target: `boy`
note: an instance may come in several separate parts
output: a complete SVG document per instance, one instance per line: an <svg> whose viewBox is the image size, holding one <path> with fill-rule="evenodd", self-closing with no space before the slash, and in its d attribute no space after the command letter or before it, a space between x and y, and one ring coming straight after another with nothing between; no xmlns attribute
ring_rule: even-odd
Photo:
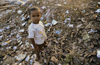
<svg viewBox="0 0 100 65"><path fill-rule="evenodd" d="M42 50L42 47L46 44L45 40L47 39L47 36L46 36L43 23L40 21L41 15L40 9L37 7L32 7L29 11L31 21L32 21L30 25L29 24L28 33L29 33L28 38L30 38L31 41L35 49L38 60L39 61L40 61L40 57L39 52L43 51Z"/></svg>

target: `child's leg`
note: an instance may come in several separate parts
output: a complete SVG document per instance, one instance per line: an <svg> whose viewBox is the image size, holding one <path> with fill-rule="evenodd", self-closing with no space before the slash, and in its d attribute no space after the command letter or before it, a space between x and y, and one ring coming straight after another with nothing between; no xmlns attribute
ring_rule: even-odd
<svg viewBox="0 0 100 65"><path fill-rule="evenodd" d="M37 58L39 61L40 58L39 51L36 51Z"/></svg>
<svg viewBox="0 0 100 65"><path fill-rule="evenodd" d="M47 42L45 41L44 40L43 47L47 47Z"/></svg>
<svg viewBox="0 0 100 65"><path fill-rule="evenodd" d="M41 45L37 45L37 46L39 50L36 51L36 53L38 60L40 59L40 55L39 54L42 48Z"/></svg>

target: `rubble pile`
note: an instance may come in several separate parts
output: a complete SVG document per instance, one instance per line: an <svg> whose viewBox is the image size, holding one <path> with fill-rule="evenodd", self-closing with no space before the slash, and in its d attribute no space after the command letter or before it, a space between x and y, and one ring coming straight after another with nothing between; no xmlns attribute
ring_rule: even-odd
<svg viewBox="0 0 100 65"><path fill-rule="evenodd" d="M10 3L5 5L1 5L0 9L0 13L4 13L0 15L0 58L0 65L31 65L34 63L35 64L36 55L34 50L34 46L32 45L27 37L28 35L28 27L31 22L29 19L29 8L32 6L36 6L40 7L42 14L41 20L44 24L46 33L48 37L49 38L45 41L48 43L47 45L41 53L40 53L43 64L44 65L99 65L100 63L100 52L99 54L100 48L100 2L97 0L96 1L92 0L83 1L83 0L80 2L76 0L76 2L72 0L47 0L36 0L32 1L28 1L27 3L21 4L17 2L8 2ZM12 5L11 7L5 7L9 5L9 4Z"/></svg>

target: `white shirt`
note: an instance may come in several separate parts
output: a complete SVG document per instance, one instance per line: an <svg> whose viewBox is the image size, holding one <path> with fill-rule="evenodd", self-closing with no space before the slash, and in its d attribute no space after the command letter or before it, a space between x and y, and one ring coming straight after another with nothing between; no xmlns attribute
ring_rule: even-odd
<svg viewBox="0 0 100 65"><path fill-rule="evenodd" d="M39 24L36 24L32 23L29 25L28 32L29 33L28 38L34 38L35 42L35 44L43 44L45 40L46 38L47 40L47 35L46 37L44 26L42 22L40 21L39 20Z"/></svg>

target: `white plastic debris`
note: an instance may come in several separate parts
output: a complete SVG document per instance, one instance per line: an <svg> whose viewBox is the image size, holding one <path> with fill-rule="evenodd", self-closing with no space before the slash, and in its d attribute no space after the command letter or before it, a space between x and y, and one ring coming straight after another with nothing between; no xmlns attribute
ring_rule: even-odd
<svg viewBox="0 0 100 65"><path fill-rule="evenodd" d="M9 29L11 27L7 26L6 29Z"/></svg>
<svg viewBox="0 0 100 65"><path fill-rule="evenodd" d="M17 46L14 46L13 49L16 50L17 48Z"/></svg>
<svg viewBox="0 0 100 65"><path fill-rule="evenodd" d="M47 27L51 25L53 24L50 23L45 24L46 28Z"/></svg>
<svg viewBox="0 0 100 65"><path fill-rule="evenodd" d="M22 13L22 10L18 10L17 13L20 14Z"/></svg>
<svg viewBox="0 0 100 65"><path fill-rule="evenodd" d="M97 52L97 57L100 58L100 49L98 49Z"/></svg>
<svg viewBox="0 0 100 65"><path fill-rule="evenodd" d="M97 3L100 5L100 2Z"/></svg>
<svg viewBox="0 0 100 65"><path fill-rule="evenodd" d="M79 24L78 26L77 24L77 28L81 27L82 25L83 24Z"/></svg>
<svg viewBox="0 0 100 65"><path fill-rule="evenodd" d="M22 40L19 44L20 46L22 44Z"/></svg>
<svg viewBox="0 0 100 65"><path fill-rule="evenodd" d="M24 25L28 22L25 22L21 25L24 26L26 26Z"/></svg>
<svg viewBox="0 0 100 65"><path fill-rule="evenodd" d="M30 55L28 55L25 60L26 61L28 62L30 58Z"/></svg>
<svg viewBox="0 0 100 65"><path fill-rule="evenodd" d="M24 21L25 19L25 17L22 17L21 21Z"/></svg>
<svg viewBox="0 0 100 65"><path fill-rule="evenodd" d="M68 26L73 28L73 24L69 24Z"/></svg>
<svg viewBox="0 0 100 65"><path fill-rule="evenodd" d="M33 60L30 60L30 64L32 65L33 64Z"/></svg>
<svg viewBox="0 0 100 65"><path fill-rule="evenodd" d="M16 36L18 39L20 36L19 32Z"/></svg>
<svg viewBox="0 0 100 65"><path fill-rule="evenodd" d="M40 2L37 2L38 5Z"/></svg>
<svg viewBox="0 0 100 65"><path fill-rule="evenodd" d="M31 47L34 48L34 47L31 43Z"/></svg>
<svg viewBox="0 0 100 65"><path fill-rule="evenodd" d="M68 21L72 21L71 20L70 18L66 18L64 22L67 23Z"/></svg>
<svg viewBox="0 0 100 65"><path fill-rule="evenodd" d="M33 5L31 4L28 6L31 7Z"/></svg>
<svg viewBox="0 0 100 65"><path fill-rule="evenodd" d="M22 54L20 54L17 56L14 57L19 61L24 59L26 55L26 54L21 53Z"/></svg>
<svg viewBox="0 0 100 65"><path fill-rule="evenodd" d="M40 20L42 21L44 18L42 16Z"/></svg>
<svg viewBox="0 0 100 65"><path fill-rule="evenodd" d="M37 57L35 53L33 56L33 60L35 61L36 57Z"/></svg>
<svg viewBox="0 0 100 65"><path fill-rule="evenodd" d="M68 9L65 13L69 14L67 13L69 13Z"/></svg>
<svg viewBox="0 0 100 65"><path fill-rule="evenodd" d="M56 6L62 6L62 4L56 4Z"/></svg>
<svg viewBox="0 0 100 65"><path fill-rule="evenodd" d="M22 29L20 30L18 31L20 32L24 32L26 30Z"/></svg>
<svg viewBox="0 0 100 65"><path fill-rule="evenodd" d="M52 20L52 24L55 25L58 23L56 20Z"/></svg>
<svg viewBox="0 0 100 65"><path fill-rule="evenodd" d="M57 64L60 65L61 65L61 63Z"/></svg>
<svg viewBox="0 0 100 65"><path fill-rule="evenodd" d="M43 6L40 8L45 9L46 9L46 6Z"/></svg>
<svg viewBox="0 0 100 65"><path fill-rule="evenodd" d="M12 40L8 40L10 41L2 42L2 46L9 44L11 41L12 43Z"/></svg>
<svg viewBox="0 0 100 65"><path fill-rule="evenodd" d="M0 29L0 32L3 32L3 29Z"/></svg>
<svg viewBox="0 0 100 65"><path fill-rule="evenodd" d="M100 9L97 9L95 12L99 13L100 11Z"/></svg>
<svg viewBox="0 0 100 65"><path fill-rule="evenodd" d="M96 32L98 31L96 30L90 29L92 30L87 33Z"/></svg>
<svg viewBox="0 0 100 65"><path fill-rule="evenodd" d="M18 64L21 65L22 65L22 63Z"/></svg>
<svg viewBox="0 0 100 65"><path fill-rule="evenodd" d="M64 2L64 4L67 4L67 2Z"/></svg>

